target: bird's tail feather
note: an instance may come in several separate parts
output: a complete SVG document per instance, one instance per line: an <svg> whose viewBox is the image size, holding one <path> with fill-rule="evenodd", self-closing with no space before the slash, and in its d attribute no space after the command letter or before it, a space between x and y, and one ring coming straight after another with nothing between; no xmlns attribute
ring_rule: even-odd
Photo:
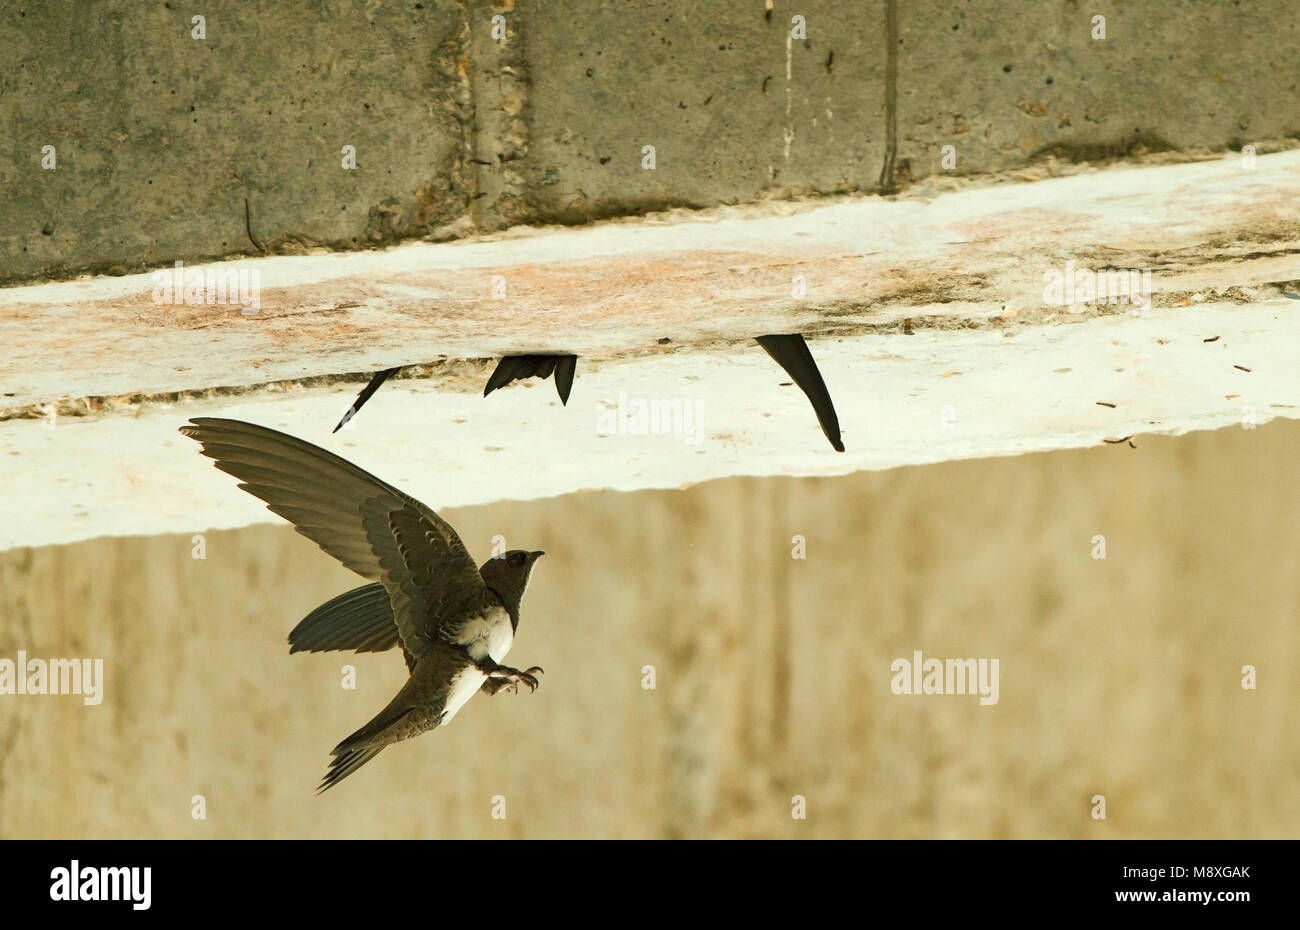
<svg viewBox="0 0 1300 930"><path fill-rule="evenodd" d="M333 759L317 790L317 794L324 792L338 783L375 757L384 748L382 744L378 746L371 746L344 751Z"/></svg>
<svg viewBox="0 0 1300 930"><path fill-rule="evenodd" d="M409 706L394 708L391 704L365 725L341 741L332 751L332 755L339 756L374 744L385 745L390 742L398 741L399 737L384 738L385 732L398 723L415 709ZM394 703L403 700L403 695L399 694Z"/></svg>
<svg viewBox="0 0 1300 930"><path fill-rule="evenodd" d="M355 771L375 756L386 746L403 737L385 732L400 722L416 708L401 703L407 699L405 692L400 692L393 702L365 725L340 742L331 752L334 757L317 793L328 789Z"/></svg>

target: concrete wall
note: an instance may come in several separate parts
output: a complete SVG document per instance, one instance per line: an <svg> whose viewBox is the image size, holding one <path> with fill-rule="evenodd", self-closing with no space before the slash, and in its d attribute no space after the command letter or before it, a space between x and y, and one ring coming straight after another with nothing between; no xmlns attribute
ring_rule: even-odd
<svg viewBox="0 0 1300 930"><path fill-rule="evenodd" d="M1263 152L1300 133L1299 25L1291 1L1113 3L900 2L894 10L895 44L886 28L890 1L776 0L770 19L759 1L580 0L562 13L520 0L431 0L385 4L327 0L292 5L215 0L205 3L206 39L191 38L193 11L173 3L87 0L76 4L10 5L0 17L0 44L10 65L0 79L0 282L91 271L121 273L154 265L247 253L362 248L415 237L447 238L524 222L581 222L603 216L776 197L879 189L883 175L900 183L939 172L942 146L955 146L957 173L1013 170L1051 151L1068 159L1102 158L1149 149L1214 150L1256 142ZM341 168L343 145L356 146L357 170ZM656 146L656 170L642 170L642 146ZM807 39L791 39L791 17L806 19ZM506 16L507 40L492 39L494 15ZM1093 39L1093 15L1106 15L1106 39ZM56 146L57 169L40 166L45 145Z"/></svg>
<svg viewBox="0 0 1300 930"><path fill-rule="evenodd" d="M0 837L746 837L1294 837L1300 829L1294 712L1300 697L1298 494L1291 466L1300 456L1300 424L1283 420L1253 431L1229 429L1116 446L817 479L728 479L677 492L595 493L448 512L476 556L487 556L492 535L543 549L511 660L547 669L538 693L476 698L447 729L392 748L333 792L312 797L331 746L382 707L404 678L398 656L288 656L283 637L304 612L357 580L285 526L208 533L206 561L192 560L189 534L104 540L0 554L0 655L103 656L108 678L104 704L87 708L75 697L0 696ZM891 695L889 663L918 649L932 656L1000 658L998 705L982 708L974 697ZM1091 820L1089 798L1107 795L1108 820ZM339 687L345 660L359 670L355 692ZM790 559L791 535L807 536L807 560ZM192 795L206 795L208 820L190 819ZM1258 666L1258 691L1241 689L1244 664ZM792 795L807 797L807 821L790 819ZM657 690L641 689L642 666L657 666ZM1091 558L1094 534L1107 536L1107 560ZM490 818L493 796L505 795L507 820Z"/></svg>

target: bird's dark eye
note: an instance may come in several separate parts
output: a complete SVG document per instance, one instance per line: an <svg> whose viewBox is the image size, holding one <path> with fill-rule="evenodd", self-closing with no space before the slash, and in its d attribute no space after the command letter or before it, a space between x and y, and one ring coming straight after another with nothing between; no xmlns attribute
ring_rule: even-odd
<svg viewBox="0 0 1300 930"><path fill-rule="evenodd" d="M523 563L523 558L520 554L516 554L511 557L510 562L513 567L520 567Z"/></svg>

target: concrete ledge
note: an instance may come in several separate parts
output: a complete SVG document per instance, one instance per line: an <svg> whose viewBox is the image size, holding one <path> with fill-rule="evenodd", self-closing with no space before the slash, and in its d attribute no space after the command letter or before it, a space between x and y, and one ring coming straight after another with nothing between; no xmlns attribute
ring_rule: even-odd
<svg viewBox="0 0 1300 930"><path fill-rule="evenodd" d="M193 531L276 519L200 459L175 429L189 416L220 414L272 425L339 451L437 507L540 497L589 488L674 487L728 475L829 474L1118 441L1115 455L1133 454L1124 437L1258 424L1300 414L1300 367L1295 364L1300 302L1300 151L1260 158L1254 172L1236 160L1126 170L901 200L855 199L824 205L618 222L580 230L518 232L483 241L402 246L383 253L262 259L249 264L264 274L260 312L246 317L234 306L155 306L148 275L13 288L0 293L0 339L18 348L4 360L0 460L10 465L0 527L0 547L60 543L97 535ZM829 452L807 402L750 337L789 329L806 332L839 412L847 454ZM1151 270L1150 308L1090 304L1044 305L1044 275L1069 264ZM530 381L481 398L493 355L549 348L582 354L569 407L561 408L550 385ZM434 361L382 389L348 430L329 433L371 368ZM639 431L634 404L673 403L683 416L654 432ZM494 274L508 283L504 300L489 296ZM806 276L805 298L791 296L792 275Z"/></svg>
<svg viewBox="0 0 1300 930"><path fill-rule="evenodd" d="M1300 276L1300 156L1300 151L1260 157L1254 171L1243 170L1239 156L1201 163L1096 172L1036 183L982 187L924 198L848 198L832 203L739 208L608 223L580 229L521 230L475 241L409 244L382 252L256 259L213 268L257 274L261 307L248 316L236 305L155 304L156 278L148 274L11 288L0 291L0 337L11 349L0 366L0 416L41 416L47 403L78 413L77 401L244 387L363 372L400 365L550 350L581 354L579 385L593 362L690 350L717 350L763 333L800 331L812 336L861 337L912 330L1003 329L1130 312L1128 307L1083 303L1057 307L1044 305L1044 274L1067 266L1151 270L1152 306L1175 308L1216 296L1244 304L1279 296Z"/></svg>
<svg viewBox="0 0 1300 930"><path fill-rule="evenodd" d="M1252 305L1217 303L1060 325L998 330L925 330L908 337L839 336L810 342L838 408L847 453L829 450L806 400L757 345L615 360L580 367L568 408L561 407L549 382L515 385L482 399L487 367L465 363L439 379L395 380L383 388L348 429L329 434L356 387L269 390L238 398L213 396L77 418L9 420L0 427L0 461L6 464L6 491L0 506L0 548L64 543L95 536L189 532L279 520L209 465L175 429L191 415L225 415L279 428L332 449L437 507L543 497L584 489L672 488L730 475L830 475L946 460L1080 447L1136 435L1137 452L1120 442L1113 455L1141 455L1142 435L1219 428L1300 415L1300 367L1295 364L1297 300L1279 298ZM608 429L622 392L625 412L634 400L673 400L692 413L684 429L633 436Z"/></svg>

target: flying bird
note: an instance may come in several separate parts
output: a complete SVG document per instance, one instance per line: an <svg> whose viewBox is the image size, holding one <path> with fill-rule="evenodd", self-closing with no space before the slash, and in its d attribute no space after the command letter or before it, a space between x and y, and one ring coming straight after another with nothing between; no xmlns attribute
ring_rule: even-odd
<svg viewBox="0 0 1300 930"><path fill-rule="evenodd" d="M576 371L577 355L519 355L502 357L482 393L484 397L513 381L533 377L549 378L554 372L557 391L564 406L567 402ZM400 370L401 366L378 371L361 391L334 429L335 433L352 419L386 380Z"/></svg>
<svg viewBox="0 0 1300 930"><path fill-rule="evenodd" d="M511 647L519 622L521 601L534 563L544 552L512 550L477 567L454 529L430 508L347 461L317 446L268 428L231 419L195 418L179 431L201 443L203 454L215 460L217 468L239 478L240 486L347 567L375 583L333 598L302 621L323 632L312 643L339 641L346 645L320 647L372 651L400 644L410 677L387 707L332 749L333 759L317 791L327 790L368 762L386 746L448 723L477 691L517 690L519 682L535 691L541 668L520 670L501 664ZM359 611L369 618L383 616L387 625L373 624L362 632L347 624ZM378 611L379 590L387 597L387 616ZM311 644L297 647L291 634L291 650L319 648Z"/></svg>
<svg viewBox="0 0 1300 930"><path fill-rule="evenodd" d="M836 451L844 452L837 415L823 379L802 335L796 334L767 335L755 337L759 345L790 375L794 382L810 400L824 434Z"/></svg>
<svg viewBox="0 0 1300 930"><path fill-rule="evenodd" d="M564 406L567 402L575 375L577 355L519 355L503 357L487 383L483 393L484 397L513 381L533 377L548 378L554 373L557 392Z"/></svg>

